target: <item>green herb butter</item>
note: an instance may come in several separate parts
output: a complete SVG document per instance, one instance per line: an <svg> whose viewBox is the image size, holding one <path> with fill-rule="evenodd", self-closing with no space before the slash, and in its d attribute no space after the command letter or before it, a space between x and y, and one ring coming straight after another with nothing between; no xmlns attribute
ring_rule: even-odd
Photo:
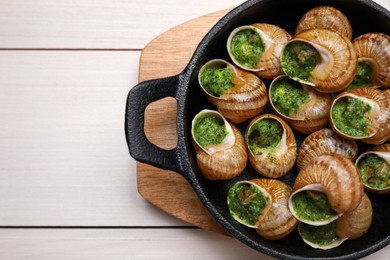
<svg viewBox="0 0 390 260"><path fill-rule="evenodd" d="M372 83L372 68L370 64L368 62L364 61L359 61L357 71L354 78L352 82L346 89L346 90L350 89L363 88L370 87Z"/></svg>
<svg viewBox="0 0 390 260"><path fill-rule="evenodd" d="M228 134L224 121L216 115L208 114L203 115L197 118L194 124L194 128L193 130L195 139L202 147L206 147L210 145L217 145L221 143Z"/></svg>
<svg viewBox="0 0 390 260"><path fill-rule="evenodd" d="M334 221L326 225L320 226L314 226L306 224L302 222L299 223L298 227L298 231L301 237L310 242L317 245L322 246L326 246L331 244L335 242L340 239L336 231L336 224Z"/></svg>
<svg viewBox="0 0 390 260"><path fill-rule="evenodd" d="M232 79L234 75L233 69L227 66L222 67L211 64L203 69L200 76L200 80L201 84L205 90L205 91L214 96L219 97L234 86Z"/></svg>
<svg viewBox="0 0 390 260"><path fill-rule="evenodd" d="M380 157L375 154L368 154L360 159L357 166L361 174L364 183L369 186L373 188L386 188L390 186L390 165L384 160Z"/></svg>
<svg viewBox="0 0 390 260"><path fill-rule="evenodd" d="M293 196L291 202L293 206L294 210L296 214L299 218L304 219L308 221L325 221L330 219L337 214L331 207L328 201L327 195L321 192L313 191L301 191Z"/></svg>
<svg viewBox="0 0 390 260"><path fill-rule="evenodd" d="M241 30L235 34L232 38L230 46L230 52L236 61L244 67L251 69L253 69L258 62L265 49L265 44L258 34L255 29L248 28Z"/></svg>
<svg viewBox="0 0 390 260"><path fill-rule="evenodd" d="M309 94L303 90L301 83L295 81L288 77L282 77L274 82L271 89L271 99L274 106L280 113L286 116L293 117L293 115L297 113L302 105L307 103L310 99Z"/></svg>
<svg viewBox="0 0 390 260"><path fill-rule="evenodd" d="M371 110L371 106L365 102L359 99L352 97L348 96L348 97L337 100L334 105L331 112L333 122L336 128L343 133L355 137L363 137L368 135L369 118L368 114Z"/></svg>
<svg viewBox="0 0 390 260"><path fill-rule="evenodd" d="M285 73L292 78L303 80L308 80L313 70L316 66L320 59L320 55L316 49L308 43L300 41L291 41L284 49L282 55L281 65Z"/></svg>
<svg viewBox="0 0 390 260"><path fill-rule="evenodd" d="M244 223L250 225L255 225L258 221L269 202L269 198L259 189L255 185L248 183L237 183L231 187L228 193L228 206L232 216Z"/></svg>
<svg viewBox="0 0 390 260"><path fill-rule="evenodd" d="M248 145L253 154L261 154L261 149L267 148L275 148L279 143L282 137L283 129L280 123L276 120L269 118L265 118L260 120L259 120L250 127L246 133L245 137Z"/></svg>

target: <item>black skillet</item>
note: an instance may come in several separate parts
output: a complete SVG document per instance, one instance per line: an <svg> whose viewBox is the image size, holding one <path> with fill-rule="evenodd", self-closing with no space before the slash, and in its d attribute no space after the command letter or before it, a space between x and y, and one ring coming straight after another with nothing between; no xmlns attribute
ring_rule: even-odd
<svg viewBox="0 0 390 260"><path fill-rule="evenodd" d="M325 258L350 259L363 257L381 249L390 243L390 210L389 196L369 194L373 207L373 221L369 231L357 240L348 240L338 247L330 250L313 249L302 241L296 230L284 239L273 241L266 240L256 234L253 229L247 228L237 222L230 216L226 202L228 189L236 182L240 180L247 180L260 177L249 164L241 175L229 181L209 181L204 178L197 167L194 150L192 146L190 133L191 121L196 113L205 108L216 109L206 99L201 92L197 79L198 71L204 63L213 58L220 58L230 61L226 48L226 43L229 33L238 26L260 22L274 24L284 28L293 36L297 23L304 13L316 6L327 5L335 7L346 14L352 25L353 31L353 38L368 32L382 32L390 36L390 12L372 1L366 0L250 0L237 7L220 20L209 32L200 43L186 68L177 76L143 82L132 88L128 96L126 108L125 128L126 136L131 156L139 161L179 173L187 179L202 202L222 227L235 237L247 245L263 253L279 258L292 258L296 259ZM175 97L178 106L177 121L178 144L176 148L169 150L163 150L150 143L145 136L144 129L144 111L147 105L152 102L168 96ZM297 172L295 168L280 180L292 185ZM298 145L302 142L305 136L296 133ZM238 125L240 130L244 131L248 122ZM264 81L268 87L270 81ZM265 112L271 112L268 107Z"/></svg>

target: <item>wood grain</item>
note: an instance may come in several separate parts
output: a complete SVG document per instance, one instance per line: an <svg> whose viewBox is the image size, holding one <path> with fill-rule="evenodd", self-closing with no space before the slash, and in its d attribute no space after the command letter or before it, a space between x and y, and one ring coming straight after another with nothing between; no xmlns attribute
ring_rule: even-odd
<svg viewBox="0 0 390 260"><path fill-rule="evenodd" d="M203 229L214 231L223 234L227 234L217 223L199 200L191 187L183 177L175 172L162 170L146 164L137 163L137 179L138 191L145 199L166 212L180 219ZM140 81L179 74L188 62L201 39L222 16L228 12L228 10L224 10L198 18L175 27L156 38L147 45L142 52L140 62L139 77ZM159 146L166 149L170 149L176 146L176 110L175 101L172 98L168 99L163 99L150 104L145 113L145 132L150 141ZM155 129L165 128L163 134ZM197 27L197 31L192 29Z"/></svg>

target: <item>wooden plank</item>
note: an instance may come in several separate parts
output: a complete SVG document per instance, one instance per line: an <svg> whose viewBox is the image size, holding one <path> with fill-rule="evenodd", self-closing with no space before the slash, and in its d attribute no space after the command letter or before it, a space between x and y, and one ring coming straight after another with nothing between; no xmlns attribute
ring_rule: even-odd
<svg viewBox="0 0 390 260"><path fill-rule="evenodd" d="M0 51L0 120L3 124L0 128L0 226L170 226L181 226L186 224L167 215L146 202L137 192L135 161L129 156L124 133L124 115L126 98L130 87L136 84L140 52L112 51L108 52L52 51Z"/></svg>
<svg viewBox="0 0 390 260"><path fill-rule="evenodd" d="M246 246L233 238L197 229L0 229L0 254L3 259L106 259L184 259L204 259L219 259L223 260L250 259L273 259ZM383 249L365 258L379 260L389 259L390 251L390 245Z"/></svg>
<svg viewBox="0 0 390 260"><path fill-rule="evenodd" d="M97 0L88 0L72 1L64 0L52 1L48 0L32 1L14 0L16 1L0 1L0 48L70 48L83 49L87 48L102 49L141 49L153 38L176 25L199 16L241 4L244 0L213 1L203 0L189 0L184 3L182 0L170 0L158 1L154 0L132 1L117 0L113 1Z"/></svg>

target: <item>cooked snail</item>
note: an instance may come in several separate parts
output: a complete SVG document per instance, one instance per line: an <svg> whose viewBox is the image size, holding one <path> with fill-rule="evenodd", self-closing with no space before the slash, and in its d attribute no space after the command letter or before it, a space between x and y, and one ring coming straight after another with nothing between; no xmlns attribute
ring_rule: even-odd
<svg viewBox="0 0 390 260"><path fill-rule="evenodd" d="M248 126L245 135L245 139L249 152L249 161L256 171L266 177L277 178L281 177L291 170L295 162L297 154L297 148L294 134L288 124L278 117L271 114L263 114L253 119Z"/></svg>
<svg viewBox="0 0 390 260"><path fill-rule="evenodd" d="M358 155L358 148L357 144L354 140L346 139L338 135L331 129L327 128L324 128L311 134L305 138L299 150L297 160L297 164L298 170L303 168L312 160L321 155L328 154L338 154L343 156L351 160L351 161L355 161Z"/></svg>
<svg viewBox="0 0 390 260"><path fill-rule="evenodd" d="M376 146L361 154L355 163L362 177L363 183L366 190L371 192L378 193L390 193L390 143L386 143L381 145Z"/></svg>
<svg viewBox="0 0 390 260"><path fill-rule="evenodd" d="M296 31L296 35L303 31L310 29L329 29L337 32L343 35L350 40L352 39L352 28L350 23L348 19L342 12L335 8L330 6L319 6L310 10L306 13L304 15L300 20L297 26Z"/></svg>
<svg viewBox="0 0 390 260"><path fill-rule="evenodd" d="M291 188L286 184L278 180L262 178L248 181L237 182L229 191L228 196L228 203L229 209L233 217L239 222L250 227L256 228L256 232L261 236L267 239L272 240L280 239L291 233L297 225L297 221L288 209L288 199L291 193Z"/></svg>
<svg viewBox="0 0 390 260"><path fill-rule="evenodd" d="M330 249L338 246L347 239L356 239L365 233L371 225L372 219L372 205L367 195L364 193L360 204L352 211L344 214L336 220L328 224L321 226L312 226L301 222L298 226L298 230L300 235L304 241L306 243L314 248L325 249Z"/></svg>
<svg viewBox="0 0 390 260"><path fill-rule="evenodd" d="M310 225L324 225L329 223L338 218L341 214L354 210L359 204L363 195L363 184L358 170L351 160L337 154L331 155L322 155L309 162L298 174L293 187L293 192L289 200L289 208L293 215L300 221Z"/></svg>
<svg viewBox="0 0 390 260"><path fill-rule="evenodd" d="M223 60L217 59L213 59L202 66L198 75L199 83L209 101L216 106L221 114L234 123L240 123L259 114L265 107L267 102L267 91L263 82L255 75L240 69L229 63Z"/></svg>
<svg viewBox="0 0 390 260"><path fill-rule="evenodd" d="M312 29L301 32L292 38L285 46L282 52L281 59L281 65L284 72L293 79L305 84L312 86L318 91L326 93L334 93L344 89L351 83L356 72L358 61L356 52L350 40L343 36L333 31L325 29Z"/></svg>
<svg viewBox="0 0 390 260"><path fill-rule="evenodd" d="M233 178L240 174L246 166L247 160L246 145L243 137L239 131L234 125L229 123L221 114L215 111L205 109L198 113L193 119L191 132L193 145L196 152L197 163L201 172L207 179L214 180L224 180Z"/></svg>
<svg viewBox="0 0 390 260"><path fill-rule="evenodd" d="M321 93L314 90L309 86L293 80L287 76L283 75L273 80L269 88L269 96L271 107L275 113L290 124L292 128L299 132L307 134L313 132L322 128L328 124L328 116L332 99L331 95L326 93Z"/></svg>
<svg viewBox="0 0 390 260"><path fill-rule="evenodd" d="M274 78L279 75L283 74L280 64L280 59L279 59L283 46L289 41L291 37L287 31L275 25L260 23L239 27L232 31L228 39L227 44L228 53L235 64L243 69L255 72L259 76L263 78Z"/></svg>
<svg viewBox="0 0 390 260"><path fill-rule="evenodd" d="M390 36L382 33L368 33L358 37L352 41L354 47L358 55L358 67L354 79L347 89L370 87L377 87L390 88Z"/></svg>
<svg viewBox="0 0 390 260"><path fill-rule="evenodd" d="M390 132L390 102L389 97L380 90L371 88L364 88L360 89L353 89L344 92L335 97L332 104L330 114L330 124L333 130L338 134L346 138L360 140L363 142L371 144L382 144L389 138Z"/></svg>

